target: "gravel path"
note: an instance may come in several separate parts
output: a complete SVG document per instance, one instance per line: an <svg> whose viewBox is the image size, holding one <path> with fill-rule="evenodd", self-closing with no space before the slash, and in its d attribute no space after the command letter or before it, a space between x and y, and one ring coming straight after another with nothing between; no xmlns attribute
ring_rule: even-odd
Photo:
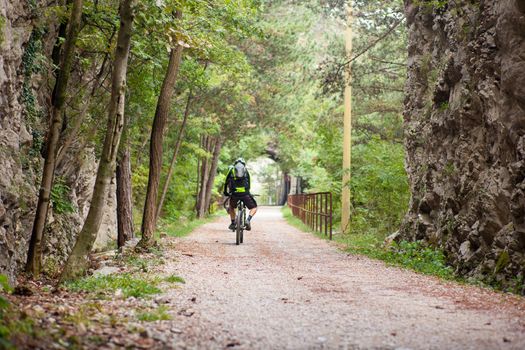
<svg viewBox="0 0 525 350"><path fill-rule="evenodd" d="M245 233L245 244L236 247L234 234L226 230L228 219L223 218L200 228L188 237L176 241L170 262L165 266L166 272L178 274L186 280L186 284L165 296L170 304L178 309L178 316L172 321L180 330L178 347L220 349L230 347L241 349L525 349L525 299L474 287L447 282L394 267L389 267L380 262L340 252L335 245L289 226L282 218L279 208L261 208L253 223L253 231Z"/></svg>

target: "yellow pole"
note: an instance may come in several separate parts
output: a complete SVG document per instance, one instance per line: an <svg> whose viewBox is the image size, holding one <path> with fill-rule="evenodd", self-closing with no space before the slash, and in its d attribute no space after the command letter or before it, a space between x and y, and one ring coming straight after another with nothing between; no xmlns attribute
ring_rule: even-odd
<svg viewBox="0 0 525 350"><path fill-rule="evenodd" d="M344 111L344 118L343 159L343 173L341 219L341 231L344 233L349 233L350 209L351 204L350 199L351 194L349 188L351 176L350 170L351 168L351 131L352 127L351 122L352 103L351 74L351 63L349 63L345 71ZM346 53L347 59L350 59L352 55L352 26L353 16L351 0L348 0L347 7L347 18L346 41Z"/></svg>

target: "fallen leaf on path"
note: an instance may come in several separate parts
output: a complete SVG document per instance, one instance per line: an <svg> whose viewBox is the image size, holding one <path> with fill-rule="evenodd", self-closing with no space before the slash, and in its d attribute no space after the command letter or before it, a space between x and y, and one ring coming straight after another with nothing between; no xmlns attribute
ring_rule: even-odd
<svg viewBox="0 0 525 350"><path fill-rule="evenodd" d="M153 339L147 338L140 338L135 342L134 346L138 347L136 348L147 349L153 347L155 343Z"/></svg>
<svg viewBox="0 0 525 350"><path fill-rule="evenodd" d="M186 309L188 310L182 310L178 313L181 315L188 317L190 317L195 314L195 311L191 309Z"/></svg>
<svg viewBox="0 0 525 350"><path fill-rule="evenodd" d="M241 345L240 341L236 340L235 340L228 342L226 346L229 347L233 347Z"/></svg>

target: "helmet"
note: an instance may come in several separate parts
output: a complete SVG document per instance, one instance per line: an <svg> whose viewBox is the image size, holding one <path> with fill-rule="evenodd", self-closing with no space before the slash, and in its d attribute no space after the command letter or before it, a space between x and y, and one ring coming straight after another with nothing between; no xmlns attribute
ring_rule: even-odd
<svg viewBox="0 0 525 350"><path fill-rule="evenodd" d="M246 164L245 160L241 157L239 158L236 160L235 159L234 165L238 163L242 163L243 165L247 165Z"/></svg>

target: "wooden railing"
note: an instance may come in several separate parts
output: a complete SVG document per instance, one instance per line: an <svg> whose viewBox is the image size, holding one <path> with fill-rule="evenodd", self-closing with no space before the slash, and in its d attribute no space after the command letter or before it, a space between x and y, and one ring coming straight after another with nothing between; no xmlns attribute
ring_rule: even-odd
<svg viewBox="0 0 525 350"><path fill-rule="evenodd" d="M322 233L332 239L332 194L329 192L324 192L320 193L298 194L288 196L288 204L294 216L300 219L306 225L314 231Z"/></svg>

